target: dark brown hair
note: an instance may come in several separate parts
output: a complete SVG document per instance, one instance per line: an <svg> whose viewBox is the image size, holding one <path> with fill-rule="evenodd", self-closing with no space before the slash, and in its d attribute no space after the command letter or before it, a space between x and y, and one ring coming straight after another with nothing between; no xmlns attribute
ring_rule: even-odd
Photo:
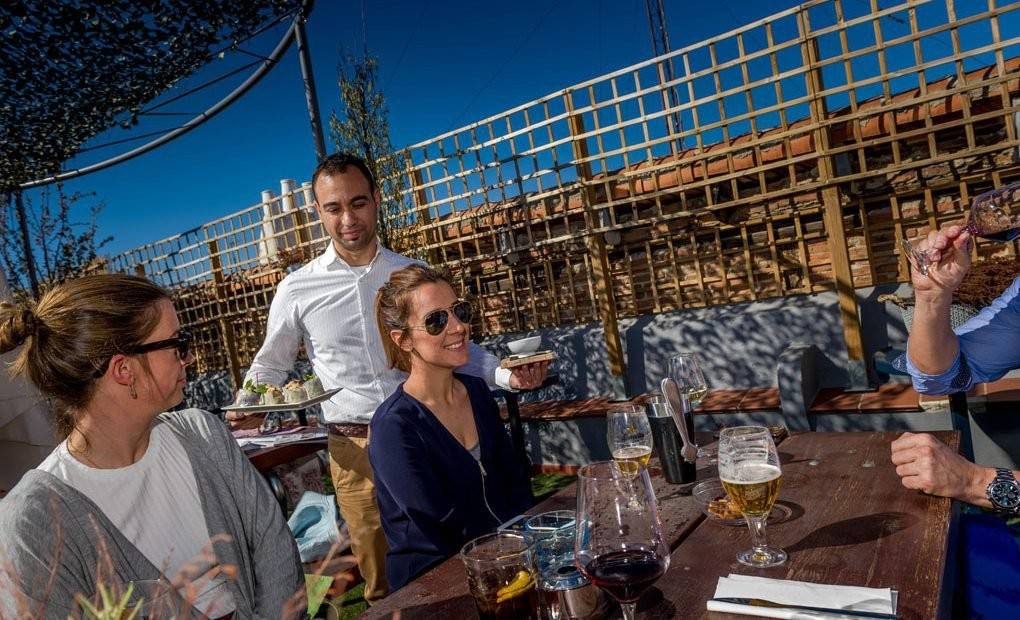
<svg viewBox="0 0 1020 620"><path fill-rule="evenodd" d="M104 368L112 356L144 341L158 325L160 319L156 304L161 300L171 298L164 289L144 278L121 274L96 274L65 282L46 292L38 303L28 302L22 304L0 303L0 354L24 345L10 369L12 374L25 376L56 405L56 428L65 438L75 426L77 415L92 400L96 385L95 373Z"/></svg>
<svg viewBox="0 0 1020 620"><path fill-rule="evenodd" d="M315 184L320 175L325 175L331 177L345 173L351 165L362 173L368 182L370 191L374 192L377 186L373 173L364 159L350 153L338 152L330 155L321 160L315 169L312 176L312 193L315 198Z"/></svg>
<svg viewBox="0 0 1020 620"><path fill-rule="evenodd" d="M390 330L406 330L411 312L411 298L414 291L424 284L433 283L445 283L453 288L449 274L442 270L419 264L412 264L393 272L388 280L378 291L375 304L377 324L390 367L407 372L411 370L410 357L390 336Z"/></svg>

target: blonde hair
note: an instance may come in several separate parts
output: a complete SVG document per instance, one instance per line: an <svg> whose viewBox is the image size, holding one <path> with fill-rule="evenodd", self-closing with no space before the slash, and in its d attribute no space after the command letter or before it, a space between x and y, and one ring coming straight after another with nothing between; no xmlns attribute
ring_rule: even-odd
<svg viewBox="0 0 1020 620"><path fill-rule="evenodd" d="M390 367L407 372L411 370L410 355L399 346L390 336L391 331L396 330L407 331L411 309L411 296L420 286L430 283L444 283L454 288L449 275L443 270L419 264L412 264L393 272L388 280L378 291L375 304L377 324Z"/></svg>
<svg viewBox="0 0 1020 620"><path fill-rule="evenodd" d="M98 373L104 370L111 357L141 343L153 332L160 320L157 303L171 297L164 289L144 278L121 274L96 274L65 282L46 292L38 302L0 303L0 354L24 345L10 369L11 374L25 376L46 396L56 402L56 430L65 438L76 425L76 412L84 409L94 395Z"/></svg>

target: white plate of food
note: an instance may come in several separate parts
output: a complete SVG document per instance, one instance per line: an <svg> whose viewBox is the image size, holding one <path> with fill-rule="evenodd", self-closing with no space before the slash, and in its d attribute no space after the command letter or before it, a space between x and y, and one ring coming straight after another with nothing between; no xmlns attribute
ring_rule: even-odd
<svg viewBox="0 0 1020 620"><path fill-rule="evenodd" d="M306 408L329 399L343 388L323 390L320 380L313 376L307 376L304 381L292 381L282 387L270 384L262 384L249 381L238 391L233 402L222 407L224 410L251 413L258 413L278 411L294 411Z"/></svg>

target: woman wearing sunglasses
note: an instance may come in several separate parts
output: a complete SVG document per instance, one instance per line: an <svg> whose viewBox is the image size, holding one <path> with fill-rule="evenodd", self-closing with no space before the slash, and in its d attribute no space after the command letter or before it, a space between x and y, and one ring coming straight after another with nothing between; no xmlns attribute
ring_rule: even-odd
<svg viewBox="0 0 1020 620"><path fill-rule="evenodd" d="M410 374L406 380L377 410L370 424L369 455L375 478L376 494L389 550L386 561L387 577L392 589L401 587L416 575L457 552L466 541L488 532L533 505L528 476L514 455L495 402L483 380L454 371L467 362L470 333L471 305L457 296L448 279L438 271L418 264L395 271L376 296L376 317L390 364ZM547 362L529 372L546 373Z"/></svg>
<svg viewBox="0 0 1020 620"><path fill-rule="evenodd" d="M295 542L268 487L219 420L202 410L168 411L182 402L186 368L191 362L191 335L181 329L168 293L145 278L106 273L70 281L47 292L36 305L0 304L0 353L22 347L11 371L28 377L56 407L56 427L64 439L37 469L30 470L0 503L0 617L66 618L80 615L76 594L95 601L99 584L122 589L131 582L170 579L167 595L180 611L167 616L189 617L195 612L211 618L283 617L287 600L304 586Z"/></svg>

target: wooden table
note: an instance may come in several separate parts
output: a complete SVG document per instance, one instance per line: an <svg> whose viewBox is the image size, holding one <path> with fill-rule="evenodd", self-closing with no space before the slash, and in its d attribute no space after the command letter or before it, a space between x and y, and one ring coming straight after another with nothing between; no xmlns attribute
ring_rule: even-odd
<svg viewBox="0 0 1020 620"><path fill-rule="evenodd" d="M755 571L736 562L735 553L751 545L747 528L720 525L705 519L694 499L653 474L664 530L672 552L670 569L640 601L638 618L740 618L734 615L706 612L705 603L714 593L718 577L735 573L838 584L896 588L899 592L898 613L904 618L949 617L949 596L942 596L952 547L956 511L948 499L928 496L902 488L889 459L889 444L899 433L807 433L795 435L779 445L783 467L783 483L779 501L793 512L788 520L768 526L769 540L789 552L789 561L780 567ZM401 619L433 617L476 618L477 614L469 592L462 562L452 557L371 608L364 618L388 618L399 609ZM534 507L532 513L575 507L574 484ZM955 449L960 445L958 432L940 432L934 434ZM707 467L698 470L699 479L716 475Z"/></svg>
<svg viewBox="0 0 1020 620"><path fill-rule="evenodd" d="M275 466L288 463L328 448L327 437L313 439L273 446L254 449L246 452L248 459L260 472L265 473Z"/></svg>

